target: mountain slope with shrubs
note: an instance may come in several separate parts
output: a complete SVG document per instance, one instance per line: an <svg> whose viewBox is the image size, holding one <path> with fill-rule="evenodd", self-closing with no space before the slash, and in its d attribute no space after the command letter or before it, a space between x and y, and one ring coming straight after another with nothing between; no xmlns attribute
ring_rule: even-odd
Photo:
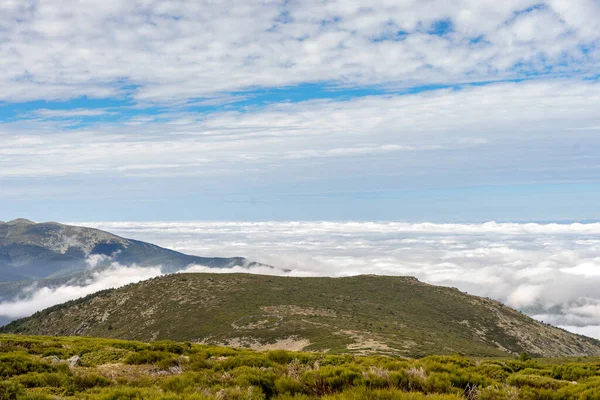
<svg viewBox="0 0 600 400"><path fill-rule="evenodd" d="M378 354L419 357L427 355L460 353L475 356L500 356L525 352L540 356L600 355L600 342L543 324L495 301L466 294L456 289L425 284L412 277L363 276L340 278L300 278L234 274L176 274L157 278L113 290L108 290L38 312L31 317L15 321L1 329L5 332L50 335L82 335L147 341L166 339L260 349L285 349L326 351L330 353Z"/></svg>

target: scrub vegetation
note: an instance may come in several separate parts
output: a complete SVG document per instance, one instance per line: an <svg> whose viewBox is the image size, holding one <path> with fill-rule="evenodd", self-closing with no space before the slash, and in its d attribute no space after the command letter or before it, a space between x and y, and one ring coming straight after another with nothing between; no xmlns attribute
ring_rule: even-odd
<svg viewBox="0 0 600 400"><path fill-rule="evenodd" d="M467 294L453 288L430 285L411 277L374 276L368 275L340 278L300 278L237 274L204 274L175 274L152 279L113 290L107 290L41 311L28 318L16 321L0 329L4 333L69 336L77 335L145 341L171 340L264 350L273 349L320 351L329 353L366 355L373 354L409 357L461 354L472 356L513 356L525 352L538 356L600 355L600 341L567 332L535 320L496 301Z"/></svg>
<svg viewBox="0 0 600 400"><path fill-rule="evenodd" d="M59 337L0 335L0 399L198 399L299 400L322 399L332 400L403 399L411 400L492 399L600 399L600 358L588 357L553 359L536 359L524 354L519 357L491 358L470 358L458 355L425 357L420 359L380 356L337 355L315 352L291 352L280 350L262 352L170 341L141 342L83 337Z"/></svg>

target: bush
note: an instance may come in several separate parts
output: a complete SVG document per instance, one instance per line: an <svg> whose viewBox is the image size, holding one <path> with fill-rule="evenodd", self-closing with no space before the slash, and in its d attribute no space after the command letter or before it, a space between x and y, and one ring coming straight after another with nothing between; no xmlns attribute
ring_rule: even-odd
<svg viewBox="0 0 600 400"><path fill-rule="evenodd" d="M23 387L15 382L5 381L0 381L0 400L16 400L19 396L19 395L23 393Z"/></svg>
<svg viewBox="0 0 600 400"><path fill-rule="evenodd" d="M219 370L219 369L227 371L244 366L253 367L270 367L274 364L268 359L263 356L257 355L239 355L235 357L230 357L222 361L215 364L214 368Z"/></svg>
<svg viewBox="0 0 600 400"><path fill-rule="evenodd" d="M372 390L365 388L356 388L342 393L323 397L322 400L455 400L462 399L462 397L455 395L427 395L420 393L408 393L395 389L384 389Z"/></svg>
<svg viewBox="0 0 600 400"><path fill-rule="evenodd" d="M167 352L177 354L183 354L191 349L191 343L181 343L170 341L164 340L166 341L157 341L150 343L150 350L155 351Z"/></svg>
<svg viewBox="0 0 600 400"><path fill-rule="evenodd" d="M66 375L58 373L29 373L29 374L20 376L16 378L16 381L25 387L29 388L38 387L55 387L57 388L66 386L68 383L69 377Z"/></svg>
<svg viewBox="0 0 600 400"><path fill-rule="evenodd" d="M284 376L276 379L274 383L275 391L280 394L300 394L304 392L304 388L302 384L297 380L293 378Z"/></svg>
<svg viewBox="0 0 600 400"><path fill-rule="evenodd" d="M301 383L307 388L309 392L317 396L321 396L327 394L337 392L355 386L359 385L362 379L362 374L358 370L347 367L342 367L326 366L313 371L307 371L301 374Z"/></svg>
<svg viewBox="0 0 600 400"><path fill-rule="evenodd" d="M48 372L55 371L56 368L48 364L40 362L39 360L27 355L20 354L16 353L17 354L6 354L0 356L0 377L3 378L24 374L31 372Z"/></svg>
<svg viewBox="0 0 600 400"><path fill-rule="evenodd" d="M424 400L466 399L473 400L600 400L600 359L588 362L538 360L476 360L458 356L434 356L419 360L395 359L391 357L335 355L273 351L266 353L162 341L148 345L90 338L17 339L7 344L3 339L0 348L0 399L45 400L55 397L93 400L116 399L151 399L206 400L215 398L231 400L314 400L318 398L333 400L391 399ZM115 358L128 364L150 364L154 367L119 366L114 380L95 374L94 366ZM65 362L55 365L41 359L45 354L61 352L66 355L81 354L86 366L70 368Z"/></svg>
<svg viewBox="0 0 600 400"><path fill-rule="evenodd" d="M134 353L130 354L125 360L126 364L138 365L145 364L153 364L161 361L174 359L173 355L165 352L157 351L140 351L142 352Z"/></svg>
<svg viewBox="0 0 600 400"><path fill-rule="evenodd" d="M107 378L99 375L93 374L82 374L80 375L74 375L72 379L72 389L74 392L78 392L97 387L105 387L111 385L111 381Z"/></svg>
<svg viewBox="0 0 600 400"><path fill-rule="evenodd" d="M581 379L590 377L595 376L599 374L599 366L591 364L587 365L567 364L566 365L554 366L550 375L552 377L556 379L572 381L576 381Z"/></svg>
<svg viewBox="0 0 600 400"><path fill-rule="evenodd" d="M276 391L275 386L275 374L271 371L264 369L260 369L247 367L243 367L235 370L233 373L235 379L235 383L241 387L246 387L253 386L259 388L261 392L265 394L267 398L272 397Z"/></svg>
<svg viewBox="0 0 600 400"><path fill-rule="evenodd" d="M289 363L293 360L293 356L289 352L282 350L275 350L267 353L267 358L270 360L279 364L287 364Z"/></svg>
<svg viewBox="0 0 600 400"><path fill-rule="evenodd" d="M564 386L569 384L569 382L556 380L551 378L535 375L526 375L516 374L511 376L506 380L509 385L521 388L526 386L528 387L540 389L558 389Z"/></svg>

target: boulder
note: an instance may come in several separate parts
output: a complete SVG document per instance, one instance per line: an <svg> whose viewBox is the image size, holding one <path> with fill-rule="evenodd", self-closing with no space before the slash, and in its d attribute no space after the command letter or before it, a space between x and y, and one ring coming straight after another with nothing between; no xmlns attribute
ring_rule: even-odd
<svg viewBox="0 0 600 400"><path fill-rule="evenodd" d="M44 357L43 360L50 363L54 365L60 363L61 361L58 356L52 355L50 356Z"/></svg>
<svg viewBox="0 0 600 400"><path fill-rule="evenodd" d="M75 355L67 360L67 362L71 368L72 367L80 366L82 362L81 363L81 358L77 355Z"/></svg>

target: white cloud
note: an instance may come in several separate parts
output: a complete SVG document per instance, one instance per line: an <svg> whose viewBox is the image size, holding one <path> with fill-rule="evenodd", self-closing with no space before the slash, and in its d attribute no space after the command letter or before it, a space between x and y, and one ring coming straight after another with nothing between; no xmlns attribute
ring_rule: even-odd
<svg viewBox="0 0 600 400"><path fill-rule="evenodd" d="M540 297L540 296L544 288L540 285L521 285L516 288L508 297L506 301L510 305L518 308L529 307L534 306Z"/></svg>
<svg viewBox="0 0 600 400"><path fill-rule="evenodd" d="M37 109L31 113L34 116L44 118L69 118L86 117L101 116L111 114L111 112L105 109L87 109L83 108L69 109L45 109Z"/></svg>
<svg viewBox="0 0 600 400"><path fill-rule="evenodd" d="M594 73L598 66L600 5L595 0L549 1L516 0L500 2L490 0L432 1L332 1L234 0L225 7L220 3L178 0L142 1L85 1L65 0L48 2L26 1L3 1L0 7L0 83L4 90L0 95L4 100L61 99L83 96L109 96L131 92L140 101L178 101L201 97L210 98L219 93L259 87L276 87L311 82L333 82L343 85L379 84L396 86L504 79L532 74ZM444 36L429 34L436 23L448 20L452 29Z"/></svg>
<svg viewBox="0 0 600 400"><path fill-rule="evenodd" d="M23 121L0 126L0 178L86 175L86 179L93 179L95 175L118 173L119 177L227 176L242 177L243 185L259 173L268 173L275 179L285 169L287 181L309 178L316 159L328 166L317 171L321 177L371 176L384 173L417 178L426 185L435 186L440 182L464 186L472 183L503 184L569 180L585 181L597 179L598 159L593 149L600 145L596 130L572 130L600 125L597 106L600 102L600 84L580 81L557 80L549 82L508 83L466 88L460 91L444 90L404 96L371 96L344 101L316 100L297 103L280 103L245 112L218 112L207 115L188 113L167 113L148 118L137 117L128 124L101 123L77 129L67 129L57 121ZM469 158L468 172L456 159Z"/></svg>
<svg viewBox="0 0 600 400"><path fill-rule="evenodd" d="M74 282L58 287L32 287L25 291L23 296L12 301L0 302L0 317L18 318L30 315L40 310L94 293L105 289L116 288L161 275L160 267L146 268L134 266L130 267L114 264L110 268L100 271L94 272L91 277L82 282Z"/></svg>
<svg viewBox="0 0 600 400"><path fill-rule="evenodd" d="M587 336L589 337L600 338L600 325L590 326L570 326L564 325L560 327L568 331Z"/></svg>
<svg viewBox="0 0 600 400"><path fill-rule="evenodd" d="M104 262L110 261L112 257L102 254L91 254L87 256L85 261L89 268L92 269L96 268L98 265Z"/></svg>

